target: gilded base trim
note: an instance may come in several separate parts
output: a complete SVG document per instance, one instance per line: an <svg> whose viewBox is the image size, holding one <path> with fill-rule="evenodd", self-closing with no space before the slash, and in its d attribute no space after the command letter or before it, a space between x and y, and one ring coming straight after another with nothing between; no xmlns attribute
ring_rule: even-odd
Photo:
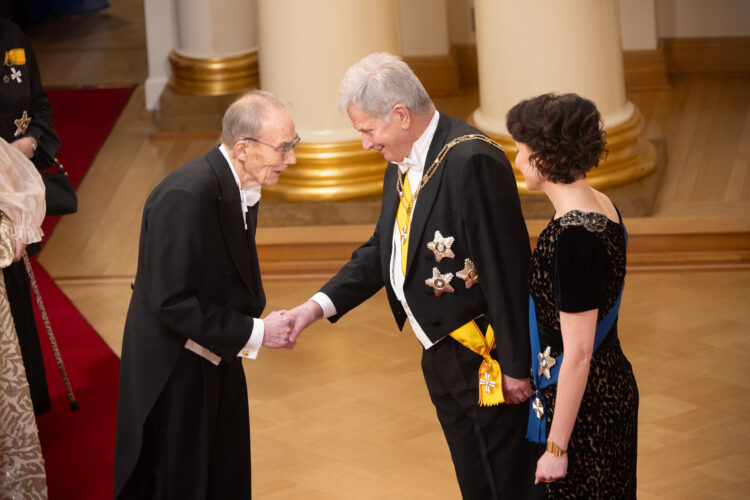
<svg viewBox="0 0 750 500"><path fill-rule="evenodd" d="M379 152L363 150L360 140L334 143L302 143L296 151L297 163L288 168L275 186L263 189L275 198L290 201L340 201L380 195L382 191L383 174L387 163ZM654 172L657 165L656 151L651 143L640 137L645 122L637 107L632 116L624 123L609 130L607 138L608 157L596 168L589 172L587 179L590 185L598 189L604 189L633 182ZM514 166L514 173L520 194L543 194L527 190L522 174L515 168L514 161L516 150L511 137L504 135L492 135L502 146Z"/></svg>
<svg viewBox="0 0 750 500"><path fill-rule="evenodd" d="M238 56L209 58L188 58L173 51L168 54L172 73L168 85L177 93L192 95L219 95L236 94L259 86L258 56L257 51Z"/></svg>
<svg viewBox="0 0 750 500"><path fill-rule="evenodd" d="M291 201L341 201L381 194L384 173L387 163L378 151L363 151L361 141L347 141L335 143L301 143L296 151L297 163L291 166L284 172L275 186L264 188L264 193L268 192L275 198Z"/></svg>
<svg viewBox="0 0 750 500"><path fill-rule="evenodd" d="M634 112L628 120L617 126L607 130L607 148L609 152L606 158L600 162L599 166L589 171L586 177L588 184L597 189L605 189L630 183L642 178L654 172L657 167L657 155L653 144L640 136L645 122L639 110L634 107ZM490 134L492 138L502 145L513 167L518 189L520 194L544 195L540 192L527 190L523 176L515 166L515 156L517 151L511 136Z"/></svg>

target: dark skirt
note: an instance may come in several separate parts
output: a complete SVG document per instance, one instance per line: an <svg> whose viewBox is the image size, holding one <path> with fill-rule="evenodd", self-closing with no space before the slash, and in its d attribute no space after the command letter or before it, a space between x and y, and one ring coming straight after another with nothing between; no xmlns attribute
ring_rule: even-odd
<svg viewBox="0 0 750 500"><path fill-rule="evenodd" d="M39 415L50 410L51 402L47 384L45 367L33 309L29 277L27 273L23 262L17 262L3 269L3 273L12 316L15 325L35 415Z"/></svg>
<svg viewBox="0 0 750 500"><path fill-rule="evenodd" d="M565 478L545 485L547 498L562 499L636 499L637 428L639 396L631 365L622 352L618 339L595 351L592 359L587 384L568 446L568 472ZM556 385L542 390L546 405L547 430L550 429L555 407Z"/></svg>

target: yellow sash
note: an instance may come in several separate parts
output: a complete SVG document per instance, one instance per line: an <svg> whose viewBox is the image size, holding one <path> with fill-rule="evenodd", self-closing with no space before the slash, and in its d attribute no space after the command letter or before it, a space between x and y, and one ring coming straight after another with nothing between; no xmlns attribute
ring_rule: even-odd
<svg viewBox="0 0 750 500"><path fill-rule="evenodd" d="M404 174L403 191L399 204L396 218L400 237L401 247L401 265L403 274L405 275L406 270L410 224L409 218L412 201L412 194L408 174Z"/></svg>
<svg viewBox="0 0 750 500"><path fill-rule="evenodd" d="M495 345L494 331L490 325L488 326L486 336L482 334L476 322L472 320L450 333L450 336L467 348L484 357L479 369L479 405L484 406L493 406L505 402L502 387L502 373L499 363L490 357L490 353Z"/></svg>

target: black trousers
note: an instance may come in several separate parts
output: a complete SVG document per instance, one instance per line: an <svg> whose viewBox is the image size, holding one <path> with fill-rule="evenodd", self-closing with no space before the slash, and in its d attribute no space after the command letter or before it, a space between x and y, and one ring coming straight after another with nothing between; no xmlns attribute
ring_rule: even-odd
<svg viewBox="0 0 750 500"><path fill-rule="evenodd" d="M177 362L175 369L145 423L140 457L133 473L128 480L118 498L143 500L147 499L204 500L251 499L251 479L249 417L245 377L240 360L222 361L218 367L188 350L184 350Z"/></svg>
<svg viewBox="0 0 750 500"><path fill-rule="evenodd" d="M482 357L460 344L451 337L447 337L422 353L422 369L430 396L434 405L448 444L462 495L465 500L512 499L528 499L543 498L543 488L533 486L536 461L541 453L538 446L524 439L529 408L526 403L516 405L502 404L497 406L483 407L478 405L478 372Z"/></svg>
<svg viewBox="0 0 750 500"><path fill-rule="evenodd" d="M51 404L47 383L44 363L33 310L29 278L23 262L17 262L3 269L3 273L11 312L15 325L35 415L39 415L50 410Z"/></svg>

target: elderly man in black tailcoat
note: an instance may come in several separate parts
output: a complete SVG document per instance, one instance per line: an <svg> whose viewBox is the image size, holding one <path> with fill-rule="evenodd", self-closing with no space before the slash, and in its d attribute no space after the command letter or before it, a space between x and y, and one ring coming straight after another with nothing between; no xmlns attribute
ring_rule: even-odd
<svg viewBox="0 0 750 500"><path fill-rule="evenodd" d="M291 116L282 101L265 91L252 91L236 100L225 113L220 145L166 177L150 194L143 213L137 272L124 331L116 435L114 497L124 499L247 499L251 493L249 419L246 383L240 357L255 358L261 345L272 348L291 347L289 339L293 323L279 311L260 319L266 301L261 279L255 243L256 220L261 186L274 185L285 168L296 161L294 150L299 141Z"/></svg>

